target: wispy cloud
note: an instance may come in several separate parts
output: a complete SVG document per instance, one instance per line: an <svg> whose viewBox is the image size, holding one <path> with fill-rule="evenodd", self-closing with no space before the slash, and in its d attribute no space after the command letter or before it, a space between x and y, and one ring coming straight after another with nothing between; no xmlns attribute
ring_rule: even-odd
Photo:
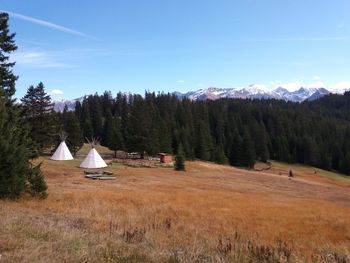
<svg viewBox="0 0 350 263"><path fill-rule="evenodd" d="M52 54L46 52L38 51L22 51L14 54L11 58L11 60L16 62L18 65L22 66L38 68L76 68L77 66L75 65L63 62L56 56Z"/></svg>
<svg viewBox="0 0 350 263"><path fill-rule="evenodd" d="M176 83L184 83L186 81L182 80L177 80Z"/></svg>
<svg viewBox="0 0 350 263"><path fill-rule="evenodd" d="M284 38L271 38L251 39L238 39L232 41L234 42L250 43L269 42L304 42L323 41L349 41L350 39L350 37L345 37L347 36L343 37L304 37Z"/></svg>
<svg viewBox="0 0 350 263"><path fill-rule="evenodd" d="M16 62L18 66L29 68L52 68L71 69L84 68L87 64L82 62L90 61L97 57L106 56L110 56L112 53L105 49L79 48L56 49L54 50L50 49L34 48L26 48L20 45L18 51L11 55L11 61Z"/></svg>
<svg viewBox="0 0 350 263"><path fill-rule="evenodd" d="M23 15L18 13L11 12L3 10L0 10L0 12L8 13L11 16L15 18L30 22L31 23L39 25L55 30L74 35L91 39L98 40L98 39L92 36L79 31L75 30L56 24L43 20L28 16Z"/></svg>
<svg viewBox="0 0 350 263"><path fill-rule="evenodd" d="M50 91L50 94L56 95L60 95L64 94L63 90L58 89L54 89Z"/></svg>

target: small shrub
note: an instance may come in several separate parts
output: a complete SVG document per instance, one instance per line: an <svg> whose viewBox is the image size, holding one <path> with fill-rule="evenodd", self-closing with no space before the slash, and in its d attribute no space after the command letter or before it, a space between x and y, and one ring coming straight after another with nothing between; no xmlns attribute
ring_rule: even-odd
<svg viewBox="0 0 350 263"><path fill-rule="evenodd" d="M180 144L178 149L177 154L175 158L175 162L174 169L177 171L184 171L185 169L185 157L183 149L182 144Z"/></svg>
<svg viewBox="0 0 350 263"><path fill-rule="evenodd" d="M47 186L43 176L40 166L41 168L41 162L39 165L32 167L31 168L28 175L28 180L27 191L33 196L41 198L46 198L48 194L47 193Z"/></svg>

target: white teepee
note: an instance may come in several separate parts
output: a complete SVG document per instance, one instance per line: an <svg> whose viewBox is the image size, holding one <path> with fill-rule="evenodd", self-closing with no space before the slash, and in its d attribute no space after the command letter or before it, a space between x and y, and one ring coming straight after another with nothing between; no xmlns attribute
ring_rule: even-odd
<svg viewBox="0 0 350 263"><path fill-rule="evenodd" d="M61 140L61 142L55 152L50 159L59 161L68 160L72 160L73 158L65 142L67 135L65 132L61 132L59 135Z"/></svg>
<svg viewBox="0 0 350 263"><path fill-rule="evenodd" d="M101 157L97 151L96 152L95 145L97 144L97 140L93 140L90 142L89 140L90 146L91 144L91 149L88 154L84 160L80 165L81 168L100 168L107 167L107 165L103 159Z"/></svg>

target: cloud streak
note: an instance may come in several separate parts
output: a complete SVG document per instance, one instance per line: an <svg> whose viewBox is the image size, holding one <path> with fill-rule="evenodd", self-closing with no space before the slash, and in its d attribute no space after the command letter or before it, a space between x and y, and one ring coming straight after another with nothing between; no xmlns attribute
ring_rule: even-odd
<svg viewBox="0 0 350 263"><path fill-rule="evenodd" d="M16 13L3 10L0 10L0 12L8 13L11 16L15 18L29 22L35 24L49 28L54 30L59 31L73 35L82 37L90 39L98 40L98 39L90 35L83 33L79 31L75 30L56 24L43 20L32 17L31 17Z"/></svg>
<svg viewBox="0 0 350 263"><path fill-rule="evenodd" d="M28 67L41 68L75 68L78 66L72 64L62 63L60 58L57 56L46 52L38 51L21 51L23 52L18 52L14 54L11 58L11 60L16 62L19 65Z"/></svg>
<svg viewBox="0 0 350 263"><path fill-rule="evenodd" d="M349 41L350 39L350 37L296 37L294 38L269 38L255 39L251 39L233 40L233 42L251 43L268 42L310 42L329 41Z"/></svg>

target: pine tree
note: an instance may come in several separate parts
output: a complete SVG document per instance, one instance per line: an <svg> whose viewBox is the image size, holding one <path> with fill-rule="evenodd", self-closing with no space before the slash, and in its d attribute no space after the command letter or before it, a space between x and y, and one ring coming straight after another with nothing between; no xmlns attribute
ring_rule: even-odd
<svg viewBox="0 0 350 263"><path fill-rule="evenodd" d="M202 160L211 160L212 154L212 138L211 138L209 129L208 125L206 125L204 121L200 121L200 122L197 128L196 139L197 137L196 148L196 157Z"/></svg>
<svg viewBox="0 0 350 263"><path fill-rule="evenodd" d="M13 103L12 97L15 93L15 83L18 77L13 74L12 69L16 62L9 62L9 55L17 49L17 47L14 40L15 34L9 32L9 28L8 23L9 15L6 13L0 12L0 96L5 98L5 103Z"/></svg>
<svg viewBox="0 0 350 263"><path fill-rule="evenodd" d="M89 99L90 107L91 123L93 128L94 136L94 137L101 138L102 134L103 126L102 119L102 113L101 104L99 98L97 94L93 95L95 96L90 96Z"/></svg>
<svg viewBox="0 0 350 263"><path fill-rule="evenodd" d="M134 95L132 99L132 103L129 116L128 117L128 124L127 122L128 134L126 135L127 141L127 150L130 151L140 152L142 159L148 143L148 137L151 126L152 126L150 114L145 110L145 106L143 98L139 95Z"/></svg>
<svg viewBox="0 0 350 263"><path fill-rule="evenodd" d="M42 152L46 148L50 146L54 143L54 136L56 129L55 124L51 118L51 114L53 106L50 96L45 92L44 84L41 81L36 87L30 86L25 96L21 99L23 110L24 108L23 114L27 123L30 127L30 138L37 144L39 152Z"/></svg>
<svg viewBox="0 0 350 263"><path fill-rule="evenodd" d="M216 145L214 146L213 157L213 161L219 164L226 164L228 163L228 159L225 155L222 145Z"/></svg>
<svg viewBox="0 0 350 263"><path fill-rule="evenodd" d="M12 74L12 68L15 63L8 63L9 54L18 48L14 45L14 34L9 34L8 25L8 15L0 12L0 132L0 198L18 198L26 189L26 184L32 186L28 176L32 171L29 160L32 154L28 149L31 147L32 143L28 137L28 132L27 125L23 123L20 114L20 110L13 102L12 97L15 93L15 82L18 78ZM40 167L36 167L36 171L40 171Z"/></svg>
<svg viewBox="0 0 350 263"><path fill-rule="evenodd" d="M28 175L28 180L27 191L33 196L41 198L46 198L48 194L47 193L47 186L44 177L40 168L41 166L41 162L40 164L36 166L32 166Z"/></svg>
<svg viewBox="0 0 350 263"><path fill-rule="evenodd" d="M84 143L83 135L81 130L80 127L78 120L73 112L68 112L67 115L67 121L65 126L64 127L64 131L68 133L67 144L68 148L70 149L73 154L74 157L79 150L80 150Z"/></svg>
<svg viewBox="0 0 350 263"><path fill-rule="evenodd" d="M108 147L109 149L114 151L114 156L116 159L117 155L117 150L119 150L123 149L123 140L122 135L120 129L120 122L118 118L117 117L113 117L110 111L107 111L107 116L105 121L103 135L101 143L104 146Z"/></svg>
<svg viewBox="0 0 350 263"><path fill-rule="evenodd" d="M269 160L268 141L267 136L265 128L263 124L259 124L261 125L257 126L255 137L255 146L257 159L258 159L263 162L267 162L268 158Z"/></svg>
<svg viewBox="0 0 350 263"><path fill-rule="evenodd" d="M88 119L86 119L83 123L83 134L85 139L88 138L86 139L90 139L95 136L94 135L92 125L90 120Z"/></svg>
<svg viewBox="0 0 350 263"><path fill-rule="evenodd" d="M350 153L348 152L343 158L341 161L340 171L345 174L348 175L350 175Z"/></svg>
<svg viewBox="0 0 350 263"><path fill-rule="evenodd" d="M13 112L10 115L5 104L5 98L0 97L0 153L0 198L16 198L20 196L25 189L26 176L29 172L28 157L26 146L22 140L28 135L19 127L18 112Z"/></svg>
<svg viewBox="0 0 350 263"><path fill-rule="evenodd" d="M245 167L252 168L254 167L255 161L255 154L254 145L249 133L246 129L243 135L242 148L242 150L241 155L239 159L240 159L240 165Z"/></svg>
<svg viewBox="0 0 350 263"><path fill-rule="evenodd" d="M63 111L61 115L61 123L63 126L64 128L67 124L67 118L68 120L67 116L69 111L68 108L68 107L69 106L65 105Z"/></svg>
<svg viewBox="0 0 350 263"><path fill-rule="evenodd" d="M304 141L304 162L309 165L315 165L317 164L319 159L319 155L318 146L315 141L311 136L307 137L306 137Z"/></svg>
<svg viewBox="0 0 350 263"><path fill-rule="evenodd" d="M178 148L177 153L175 157L175 162L174 169L177 171L185 171L185 157L182 144L180 144Z"/></svg>
<svg viewBox="0 0 350 263"><path fill-rule="evenodd" d="M160 152L171 153L172 151L172 146L171 148L172 140L171 133L166 125L165 121L164 120L160 120L158 125L160 133L159 138L159 150Z"/></svg>
<svg viewBox="0 0 350 263"><path fill-rule="evenodd" d="M82 106L80 101L78 101L80 100L76 101L75 108L74 112L75 112L77 118L80 122L82 111Z"/></svg>
<svg viewBox="0 0 350 263"><path fill-rule="evenodd" d="M242 152L242 144L243 146L242 140L238 132L236 130L233 135L232 142L232 144L229 150L229 161L230 165L235 166L240 166L240 160Z"/></svg>
<svg viewBox="0 0 350 263"><path fill-rule="evenodd" d="M94 135L94 133L92 125L90 113L89 104L87 99L84 99L82 105L81 116L80 123L80 127L82 127L84 139L85 138L91 139Z"/></svg>

